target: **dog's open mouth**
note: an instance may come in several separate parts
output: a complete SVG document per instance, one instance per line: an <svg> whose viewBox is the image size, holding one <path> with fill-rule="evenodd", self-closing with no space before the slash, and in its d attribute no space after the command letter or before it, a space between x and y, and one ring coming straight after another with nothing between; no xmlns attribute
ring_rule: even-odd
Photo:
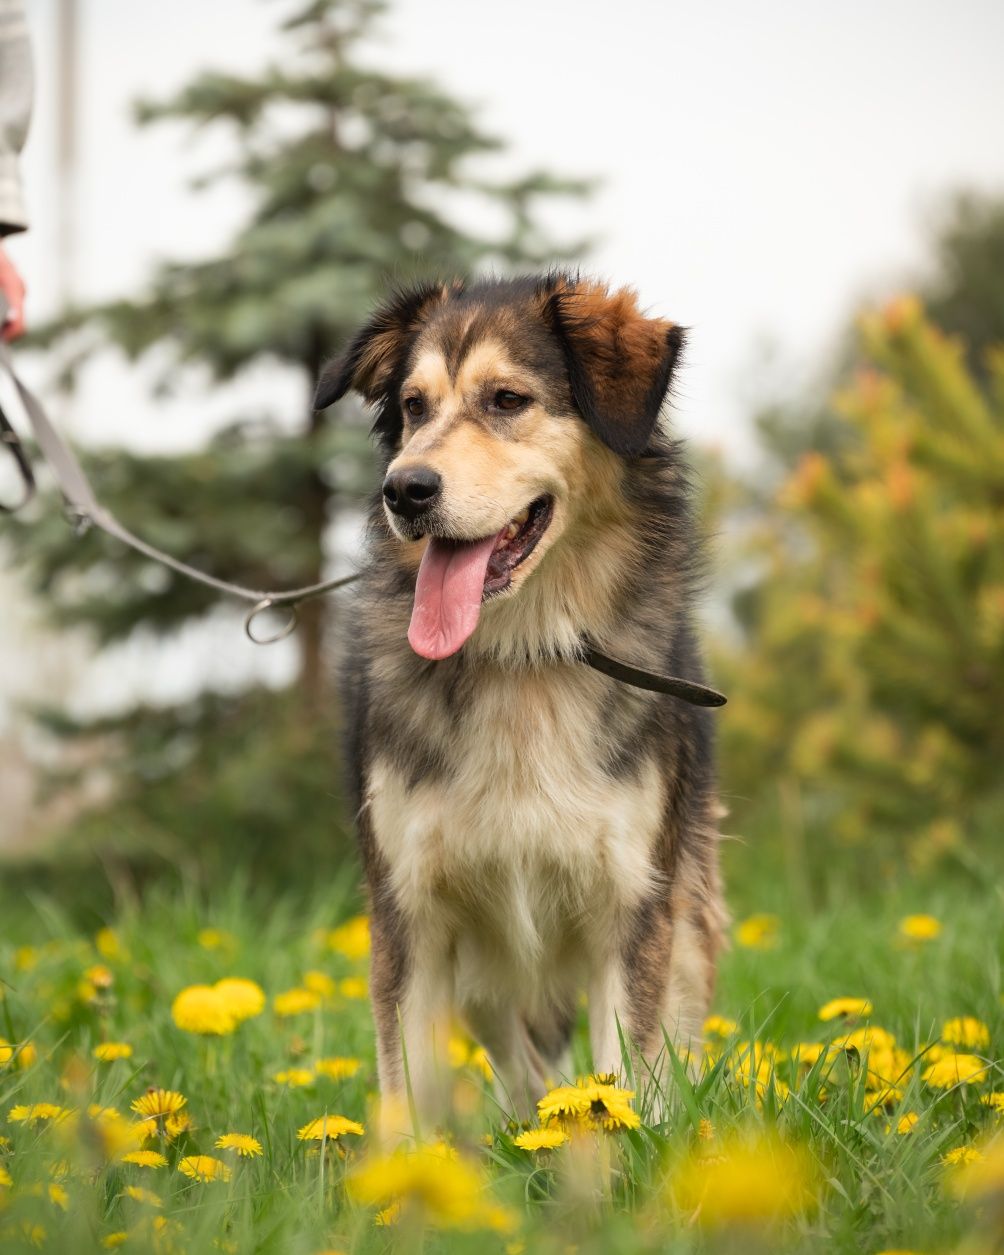
<svg viewBox="0 0 1004 1255"><path fill-rule="evenodd" d="M535 500L495 535L471 541L430 537L417 577L413 611L408 637L413 649L423 657L436 660L453 655L476 629L483 600L504 591L510 584L513 571L530 555L550 523L553 511L553 499L545 496Z"/></svg>

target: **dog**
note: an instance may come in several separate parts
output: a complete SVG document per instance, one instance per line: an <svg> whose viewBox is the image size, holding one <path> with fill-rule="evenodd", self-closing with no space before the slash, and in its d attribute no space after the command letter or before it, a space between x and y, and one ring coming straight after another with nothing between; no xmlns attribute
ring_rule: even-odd
<svg viewBox="0 0 1004 1255"><path fill-rule="evenodd" d="M381 1099L401 1103L407 1086L420 1115L433 1122L443 1114L443 1054L456 1016L484 1046L504 1094L522 1112L561 1074L582 993L587 994L593 1067L598 1074L622 1071L622 1034L653 1067L668 1036L687 1047L700 1041L724 929L710 714L664 695L629 687L582 665L584 639L628 657L634 665L700 679L701 663L691 614L701 569L682 447L667 431L662 411L685 339L679 325L643 314L632 292L557 270L543 276L427 284L393 294L321 375L314 405L322 410L353 389L373 407L385 474L369 515L367 558L347 628L352 654L342 669L349 771L371 908L372 994Z"/></svg>

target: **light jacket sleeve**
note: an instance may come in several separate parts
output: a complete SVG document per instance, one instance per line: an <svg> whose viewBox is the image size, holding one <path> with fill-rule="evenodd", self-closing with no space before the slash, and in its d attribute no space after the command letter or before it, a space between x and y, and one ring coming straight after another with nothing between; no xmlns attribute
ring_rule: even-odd
<svg viewBox="0 0 1004 1255"><path fill-rule="evenodd" d="M30 119L33 95L33 72L28 27L22 0L0 0L0 236L27 229L28 221L24 205L20 168L20 154L26 138Z"/></svg>

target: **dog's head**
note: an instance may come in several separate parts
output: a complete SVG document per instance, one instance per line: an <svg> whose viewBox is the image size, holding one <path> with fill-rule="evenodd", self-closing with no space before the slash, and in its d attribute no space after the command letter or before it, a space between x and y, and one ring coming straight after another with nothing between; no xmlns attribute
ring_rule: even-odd
<svg viewBox="0 0 1004 1255"><path fill-rule="evenodd" d="M476 629L483 603L515 597L551 552L573 543L585 521L612 509L625 462L642 454L649 446L683 341L682 329L669 322L643 316L630 289L611 292L598 283L558 273L541 278L425 286L397 294L382 307L320 378L315 404L321 410L353 388L378 409L374 426L390 458L383 486L384 509L391 530L404 543L423 542L409 641L421 656L437 659L453 655Z"/></svg>

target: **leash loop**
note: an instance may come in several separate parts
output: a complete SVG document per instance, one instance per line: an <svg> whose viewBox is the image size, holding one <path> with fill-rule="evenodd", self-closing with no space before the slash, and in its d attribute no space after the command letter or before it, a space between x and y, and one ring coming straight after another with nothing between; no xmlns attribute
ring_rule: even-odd
<svg viewBox="0 0 1004 1255"><path fill-rule="evenodd" d="M257 645L267 645L276 643L288 637L295 629L298 623L297 601L287 602L283 607L288 613L288 617L284 624L274 633L267 635L255 635L254 622L259 615L271 610L280 608L273 597L266 596L254 605L245 616L244 625L245 634L251 642Z"/></svg>

